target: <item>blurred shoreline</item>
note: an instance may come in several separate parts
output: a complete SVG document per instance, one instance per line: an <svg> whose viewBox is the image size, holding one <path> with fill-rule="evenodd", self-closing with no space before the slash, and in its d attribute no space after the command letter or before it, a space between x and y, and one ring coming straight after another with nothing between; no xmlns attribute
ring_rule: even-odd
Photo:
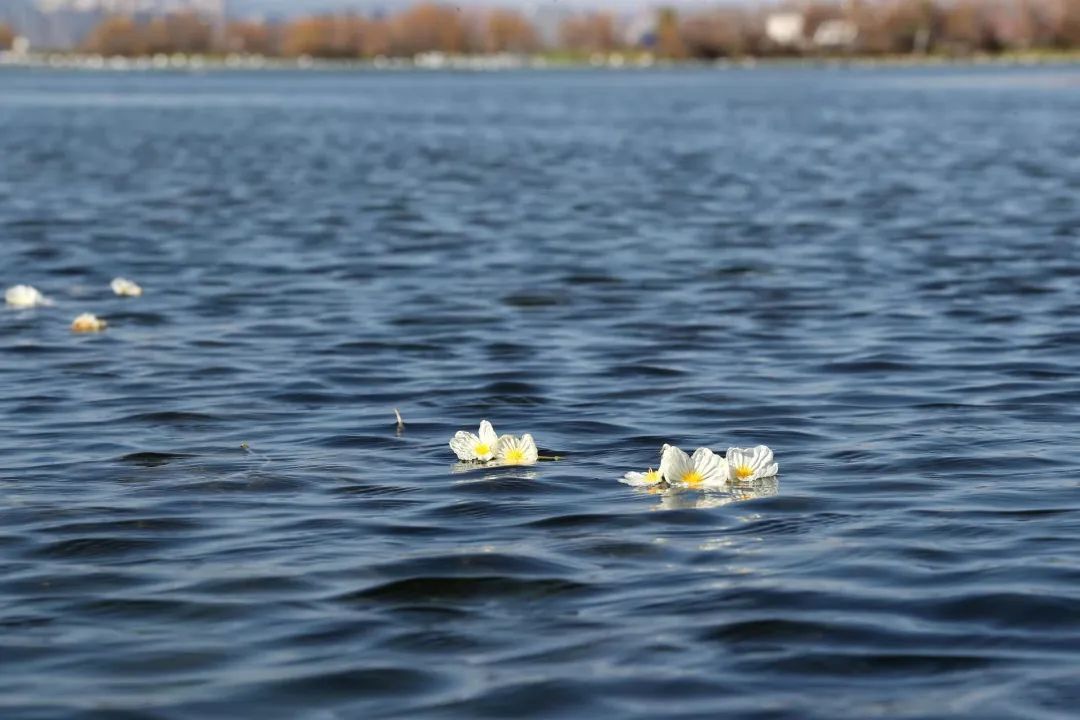
<svg viewBox="0 0 1080 720"><path fill-rule="evenodd" d="M51 69L120 72L174 71L178 72L284 70L307 71L475 71L603 69L612 70L691 69L744 70L758 68L888 68L954 66L1002 66L1080 65L1080 50L1072 51L1037 51L955 56L940 54L878 56L755 57L711 61L658 58L646 53L631 54L625 53L594 54L587 57L569 57L564 55L470 54L422 53L410 58L390 57L345 60L308 57L289 58L236 54L225 55L179 54L136 57L111 56L83 53L0 53L0 69Z"/></svg>

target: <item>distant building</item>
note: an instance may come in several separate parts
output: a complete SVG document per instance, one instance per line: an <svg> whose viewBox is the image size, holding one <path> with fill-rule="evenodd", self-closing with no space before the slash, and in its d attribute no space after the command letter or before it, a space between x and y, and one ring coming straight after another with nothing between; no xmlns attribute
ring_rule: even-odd
<svg viewBox="0 0 1080 720"><path fill-rule="evenodd" d="M36 0L36 5L43 13L51 13L63 11L88 12L123 13L133 14L140 13L151 13L156 14L185 11L192 11L211 16L224 15L226 0Z"/></svg>
<svg viewBox="0 0 1080 720"><path fill-rule="evenodd" d="M853 22L846 20L828 20L821 23L816 30L813 37L813 42L816 46L826 48L845 48L853 46L858 36L858 28Z"/></svg>
<svg viewBox="0 0 1080 720"><path fill-rule="evenodd" d="M141 18L169 13L190 11L198 13L208 19L218 30L223 30L230 0L0 0L0 22L10 25L16 32L28 38L33 47L41 49L68 49L78 46L92 28L110 13L130 14Z"/></svg>
<svg viewBox="0 0 1080 720"><path fill-rule="evenodd" d="M805 18L801 13L775 13L769 15L766 19L765 33L769 40L781 46L798 46L804 42Z"/></svg>

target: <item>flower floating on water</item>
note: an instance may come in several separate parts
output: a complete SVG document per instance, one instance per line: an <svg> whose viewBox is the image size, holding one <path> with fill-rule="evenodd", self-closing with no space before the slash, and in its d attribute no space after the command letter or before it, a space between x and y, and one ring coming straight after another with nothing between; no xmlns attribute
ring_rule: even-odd
<svg viewBox="0 0 1080 720"><path fill-rule="evenodd" d="M664 444L661 450L661 461L659 470L626 473L619 481L632 487L647 489L651 492L667 491L702 490L710 491L725 490L736 492L758 481L773 480L774 486L778 468L771 450L763 444L750 449L740 448L729 448L726 457L721 457L708 448L698 447L691 456L675 446Z"/></svg>
<svg viewBox="0 0 1080 720"><path fill-rule="evenodd" d="M5 301L7 305L20 308L26 308L51 304L36 288L26 285L16 285L6 290L5 295Z"/></svg>
<svg viewBox="0 0 1080 720"><path fill-rule="evenodd" d="M689 456L678 447L665 445L659 471L671 486L695 489L723 489L728 484L728 466L726 460L707 448L701 447L694 451L693 455Z"/></svg>
<svg viewBox="0 0 1080 720"><path fill-rule="evenodd" d="M753 448L728 448L726 458L730 473L730 479L734 482L750 482L763 478L774 477L778 472L778 464L774 462L773 450L764 445L759 445Z"/></svg>
<svg viewBox="0 0 1080 720"><path fill-rule="evenodd" d="M494 459L499 449L500 439L496 434L491 423L484 419L479 425L479 434L459 430L450 441L449 445L459 459L463 461L489 461Z"/></svg>
<svg viewBox="0 0 1080 720"><path fill-rule="evenodd" d="M143 291L141 287L136 283L130 280L121 277L117 277L111 281L110 286L114 293L119 296L124 296L137 297L142 295Z"/></svg>
<svg viewBox="0 0 1080 720"><path fill-rule="evenodd" d="M627 472L619 481L623 483L635 487L654 487L665 480L660 470L655 470L650 468L645 472Z"/></svg>
<svg viewBox="0 0 1080 720"><path fill-rule="evenodd" d="M533 465L540 459L535 441L529 433L519 437L508 435L497 436L491 422L482 420L477 434L465 431L458 431L448 443L458 459L466 463L504 466L519 465ZM559 459L555 455L544 459Z"/></svg>
<svg viewBox="0 0 1080 720"><path fill-rule="evenodd" d="M509 435L500 436L496 457L499 465L534 465L538 459L538 451L532 435L527 433L520 438Z"/></svg>
<svg viewBox="0 0 1080 720"><path fill-rule="evenodd" d="M107 322L89 313L84 313L75 318L71 325L72 332L86 333L90 333L103 331L107 326Z"/></svg>

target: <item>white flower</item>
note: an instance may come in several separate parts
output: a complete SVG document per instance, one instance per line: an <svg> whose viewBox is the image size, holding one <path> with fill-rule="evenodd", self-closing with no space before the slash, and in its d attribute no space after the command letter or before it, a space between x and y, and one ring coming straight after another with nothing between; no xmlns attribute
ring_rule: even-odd
<svg viewBox="0 0 1080 720"><path fill-rule="evenodd" d="M484 420L480 423L479 435L464 431L458 431L450 441L449 445L459 459L463 461L490 461L495 457L500 441L489 421Z"/></svg>
<svg viewBox="0 0 1080 720"><path fill-rule="evenodd" d="M532 436L527 433L520 438L509 435L505 435L499 438L497 454L497 461L503 465L531 465L536 463L538 459L538 451Z"/></svg>
<svg viewBox="0 0 1080 720"><path fill-rule="evenodd" d="M727 462L707 448L699 448L690 456L676 446L665 446L661 462L660 471L670 485L698 489L721 489L726 487L728 476Z"/></svg>
<svg viewBox="0 0 1080 720"><path fill-rule="evenodd" d="M647 487L654 486L662 481L663 477L660 471L650 468L645 472L627 472L619 481L633 487Z"/></svg>
<svg viewBox="0 0 1080 720"><path fill-rule="evenodd" d="M84 313L75 318L71 325L71 330L75 332L86 333L103 331L107 326L107 323L103 320L90 313Z"/></svg>
<svg viewBox="0 0 1080 720"><path fill-rule="evenodd" d="M728 448L726 458L727 464L730 469L730 479L735 482L749 482L762 478L774 477L778 472L778 464L774 462L773 451L765 445L759 445L753 448Z"/></svg>
<svg viewBox="0 0 1080 720"><path fill-rule="evenodd" d="M8 305L21 308L26 308L50 304L48 300L34 287L26 285L18 285L7 289L5 293L5 300Z"/></svg>
<svg viewBox="0 0 1080 720"><path fill-rule="evenodd" d="M111 280L110 286L115 294L121 296L128 296L137 297L142 295L143 291L141 287L136 283L130 280L120 277Z"/></svg>

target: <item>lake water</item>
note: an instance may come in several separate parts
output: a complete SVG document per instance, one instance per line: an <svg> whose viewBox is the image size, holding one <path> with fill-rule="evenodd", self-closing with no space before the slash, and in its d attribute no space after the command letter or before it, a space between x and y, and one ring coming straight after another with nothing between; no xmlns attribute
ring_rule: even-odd
<svg viewBox="0 0 1080 720"><path fill-rule="evenodd" d="M0 311L0 715L7 720L299 718L1067 718L1080 699L1080 68L1030 69L663 71L481 74L368 73L156 74L0 72L0 284L32 283L56 301L52 308ZM616 480L656 462L663 441L686 447L770 444L781 466L780 482L734 496L641 494ZM448 437L488 417L499 432L528 433L560 460L518 470L454 472ZM72 335L69 321L87 310L111 322L103 335ZM147 288L141 299L114 298L107 282L122 274Z"/></svg>

